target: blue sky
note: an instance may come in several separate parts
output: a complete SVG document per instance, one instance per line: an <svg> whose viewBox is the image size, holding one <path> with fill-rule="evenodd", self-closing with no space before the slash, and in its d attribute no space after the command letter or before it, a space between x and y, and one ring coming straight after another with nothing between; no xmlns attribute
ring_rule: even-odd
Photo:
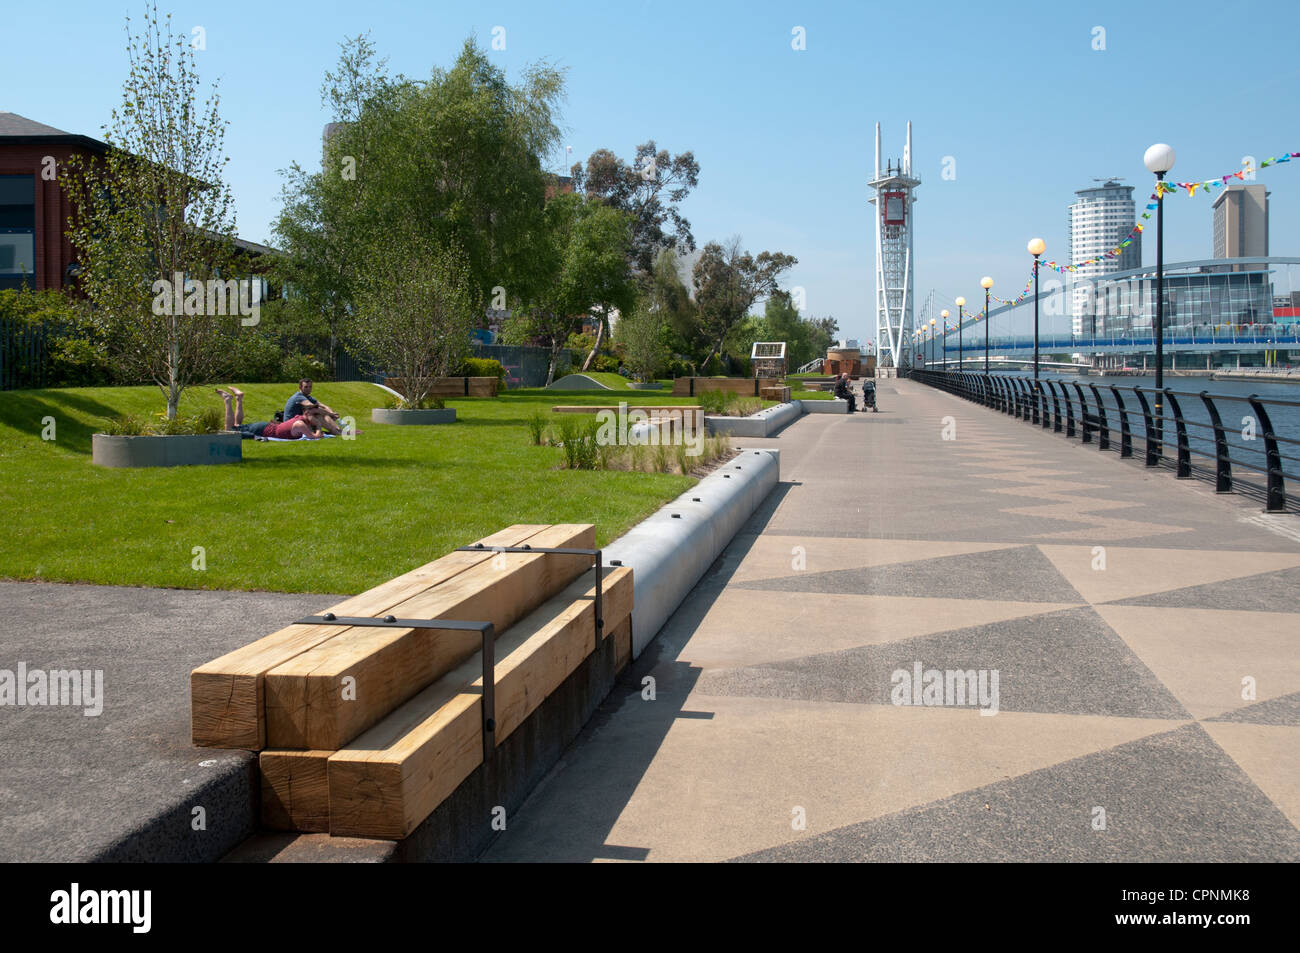
<svg viewBox="0 0 1300 953"><path fill-rule="evenodd" d="M800 259L786 283L805 287L809 313L835 315L847 336L872 338L873 236L866 184L872 173L874 122L881 121L886 156L901 156L906 121L914 122L914 168L922 180L916 208L916 296L978 298L980 276L990 273L1004 296L1018 291L1028 274L1027 239L1042 236L1050 258L1065 259L1066 208L1095 176L1122 176L1141 199L1151 191L1141 155L1151 142L1169 141L1178 152L1175 180L1203 179L1239 169L1242 157L1300 150L1300 64L1294 54L1300 11L1292 2L1054 4L714 2L631 1L626 3L284 2L159 3L183 32L203 26L207 47L198 57L204 80L220 79L240 234L265 241L279 205L280 170L291 161L318 163L324 113L318 90L343 37L367 31L393 71L417 77L452 60L471 31L488 47L494 26L505 27L506 49L493 55L513 79L524 64L544 58L568 69L563 124L575 158L605 146L627 158L648 137L670 151L693 150L701 166L700 185L684 207L699 243L740 233L749 250L782 250ZM119 96L125 68L124 16L139 17L143 4L77 0L48 9L24 4L7 10L0 73L0 108L74 132L97 135ZM1299 162L1260 173L1271 192L1271 252L1300 256L1300 166ZM1166 261L1210 257L1210 199L1168 198ZM56 27L65 52L52 64L42 36ZM806 30L806 50L791 49L793 27ZM955 179L940 178L946 156L955 159ZM1105 50L1093 50L1094 27L1105 29ZM557 171L568 165L562 152L551 160ZM1143 253L1154 260L1153 231Z"/></svg>

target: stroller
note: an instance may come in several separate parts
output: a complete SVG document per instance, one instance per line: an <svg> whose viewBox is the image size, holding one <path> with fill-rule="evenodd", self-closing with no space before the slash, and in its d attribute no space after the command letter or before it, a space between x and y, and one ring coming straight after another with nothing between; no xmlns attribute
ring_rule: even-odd
<svg viewBox="0 0 1300 953"><path fill-rule="evenodd" d="M876 396L875 382L869 379L864 379L862 383L863 391L863 413L869 406L873 412L878 412Z"/></svg>

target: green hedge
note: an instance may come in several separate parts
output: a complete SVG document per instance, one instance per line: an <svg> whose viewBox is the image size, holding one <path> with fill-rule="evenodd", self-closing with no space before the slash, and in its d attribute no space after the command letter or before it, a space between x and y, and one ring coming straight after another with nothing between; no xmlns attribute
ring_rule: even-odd
<svg viewBox="0 0 1300 953"><path fill-rule="evenodd" d="M458 374L453 376L488 377L496 377L504 385L506 378L506 373L504 367L498 360L491 358L471 358L466 358Z"/></svg>

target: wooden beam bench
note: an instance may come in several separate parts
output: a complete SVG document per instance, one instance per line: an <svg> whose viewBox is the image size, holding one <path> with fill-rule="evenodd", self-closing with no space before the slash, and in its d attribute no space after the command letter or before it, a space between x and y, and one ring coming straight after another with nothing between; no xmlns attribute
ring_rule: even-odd
<svg viewBox="0 0 1300 953"><path fill-rule="evenodd" d="M673 396L697 396L706 391L721 391L727 393L736 393L742 396L758 397L764 387L775 387L784 385L784 378L731 378L709 377L685 377L674 379L672 392Z"/></svg>
<svg viewBox="0 0 1300 953"><path fill-rule="evenodd" d="M435 379L429 394L438 397L497 397L499 388L499 378L480 376L466 376L464 377L443 377ZM404 394L404 380L400 378L385 378L385 385Z"/></svg>
<svg viewBox="0 0 1300 953"><path fill-rule="evenodd" d="M516 525L446 556L194 670L191 676L193 733L195 744L260 750L263 825L275 829L394 838L405 837L448 796L605 640L612 639L620 668L631 657L632 570L602 565L591 524Z"/></svg>

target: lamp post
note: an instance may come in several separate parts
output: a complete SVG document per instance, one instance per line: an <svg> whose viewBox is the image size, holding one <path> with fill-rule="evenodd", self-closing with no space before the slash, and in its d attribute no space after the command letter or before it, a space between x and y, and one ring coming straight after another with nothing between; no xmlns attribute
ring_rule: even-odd
<svg viewBox="0 0 1300 953"><path fill-rule="evenodd" d="M930 361L931 367L934 363L934 345L936 320L932 317L929 321L930 341Z"/></svg>
<svg viewBox="0 0 1300 953"><path fill-rule="evenodd" d="M1175 150L1167 144L1157 143L1148 148L1144 155L1144 165L1157 177L1157 251L1156 306L1153 329L1155 344L1155 415L1157 460L1162 453L1163 433L1163 210L1163 179L1173 166L1176 158ZM1148 458L1147 465L1154 465Z"/></svg>
<svg viewBox="0 0 1300 953"><path fill-rule="evenodd" d="M1034 345L1033 368L1034 388L1035 392L1032 410L1032 422L1037 423L1039 419L1038 400L1040 354L1039 356L1039 286L1038 277L1040 256L1045 252L1045 242L1040 238L1032 238L1027 245L1027 249L1034 259L1033 271L1034 293Z"/></svg>
<svg viewBox="0 0 1300 953"><path fill-rule="evenodd" d="M954 300L959 309L958 325L959 337L959 354L958 371L961 372L964 367L964 352L962 324L963 320L965 299L961 295Z"/></svg>
<svg viewBox="0 0 1300 953"><path fill-rule="evenodd" d="M1034 351L1033 368L1035 382L1039 377L1039 290L1038 277L1040 256L1045 252L1045 242L1040 238L1033 238L1028 242L1027 249L1034 259L1033 270L1034 292Z"/></svg>
<svg viewBox="0 0 1300 953"><path fill-rule="evenodd" d="M941 316L943 320L943 343L942 347L943 355L943 367L945 374L947 371L946 338L949 329L948 320L950 313L947 309L941 310Z"/></svg>
<svg viewBox="0 0 1300 953"><path fill-rule="evenodd" d="M993 278L986 276L982 278L980 283L985 292L986 304L984 311L985 331L985 349L984 372L986 376L989 374L989 308L990 290L993 286Z"/></svg>

